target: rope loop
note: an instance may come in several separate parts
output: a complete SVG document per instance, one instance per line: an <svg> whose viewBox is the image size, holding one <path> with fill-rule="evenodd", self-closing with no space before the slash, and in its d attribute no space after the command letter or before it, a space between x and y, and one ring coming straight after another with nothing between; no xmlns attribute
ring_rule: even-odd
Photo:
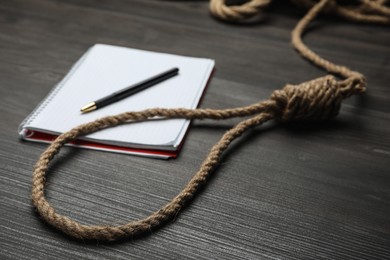
<svg viewBox="0 0 390 260"><path fill-rule="evenodd" d="M324 12L337 15L343 18L348 20L361 22L371 23L388 24L390 21L390 8L386 6L388 0L363 0L351 1L357 4L352 4L344 5L339 3L342 1L333 0L329 0L329 2L323 10ZM304 8L309 9L316 5L318 2L318 0L290 0L295 4Z"/></svg>
<svg viewBox="0 0 390 260"><path fill-rule="evenodd" d="M258 126L272 119L277 119L281 121L304 120L322 120L332 118L338 114L342 100L354 94L365 92L366 84L364 76L343 66L336 65L322 58L309 49L302 41L302 34L309 24L320 12L333 9L338 14L343 13L347 16L352 16L357 20L374 22L388 19L389 10L385 5L387 0L361 0L362 4L361 9L352 9L338 8L335 0L295 0L312 6L306 15L302 18L293 31L292 36L292 42L300 55L332 74L341 76L343 80L337 80L334 76L329 75L295 85L286 85L283 89L274 91L269 99L249 106L225 109L193 109L179 108L175 109L153 108L135 112L125 112L119 115L109 116L78 126L60 135L42 154L35 167L32 182L32 203L44 220L51 225L69 235L79 239L92 239L112 241L148 232L174 218L184 206L188 204L202 186L206 184L209 177L219 163L222 155L232 142L251 128ZM117 226L97 225L85 225L60 214L50 205L45 196L45 177L47 173L49 163L60 150L62 146L80 136L96 132L103 129L131 122L135 122L149 119L155 117L160 117L166 119L174 118L197 119L212 119L219 120L236 117L248 117L226 132L217 143L213 146L197 172L180 193L164 206L147 217ZM236 21L251 18L269 4L271 0L252 0L240 6L226 6L225 0L211 0L210 7L212 13L222 19Z"/></svg>
<svg viewBox="0 0 390 260"><path fill-rule="evenodd" d="M216 17L220 19L225 21L240 22L247 21L254 17L258 16L261 11L268 6L271 0L252 0L248 1L241 5L226 5L225 0L210 0L210 12Z"/></svg>

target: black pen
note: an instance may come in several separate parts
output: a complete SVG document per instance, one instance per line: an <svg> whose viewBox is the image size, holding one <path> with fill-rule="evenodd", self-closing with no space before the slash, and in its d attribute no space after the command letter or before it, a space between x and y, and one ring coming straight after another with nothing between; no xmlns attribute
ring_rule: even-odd
<svg viewBox="0 0 390 260"><path fill-rule="evenodd" d="M95 101L89 103L81 108L80 110L82 113L86 113L95 110L113 103L123 99L129 96L139 92L145 89L157 84L178 74L179 68L172 68L172 69L140 82L113 93L108 96L102 98Z"/></svg>

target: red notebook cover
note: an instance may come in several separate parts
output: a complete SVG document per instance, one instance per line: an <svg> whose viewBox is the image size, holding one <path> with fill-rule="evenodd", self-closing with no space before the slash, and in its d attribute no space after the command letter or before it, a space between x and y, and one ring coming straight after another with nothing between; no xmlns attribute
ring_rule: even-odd
<svg viewBox="0 0 390 260"><path fill-rule="evenodd" d="M169 158L176 158L180 150L181 144L178 149L179 150L173 151L168 151L148 149L138 149L120 146L111 145L94 142L90 141L82 140L75 140L68 144L71 146L88 148L96 150L107 151L126 154L138 155L156 158L168 159ZM58 137L56 135L35 131L30 130L26 130L24 137L25 140L39 142L50 143Z"/></svg>

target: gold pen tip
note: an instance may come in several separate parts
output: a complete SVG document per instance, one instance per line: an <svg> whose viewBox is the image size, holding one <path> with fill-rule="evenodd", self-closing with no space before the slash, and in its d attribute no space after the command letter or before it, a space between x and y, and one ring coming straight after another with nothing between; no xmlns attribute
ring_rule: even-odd
<svg viewBox="0 0 390 260"><path fill-rule="evenodd" d="M90 112L96 109L97 108L95 102L90 102L92 103L89 103L81 108L80 110L83 114L84 113Z"/></svg>

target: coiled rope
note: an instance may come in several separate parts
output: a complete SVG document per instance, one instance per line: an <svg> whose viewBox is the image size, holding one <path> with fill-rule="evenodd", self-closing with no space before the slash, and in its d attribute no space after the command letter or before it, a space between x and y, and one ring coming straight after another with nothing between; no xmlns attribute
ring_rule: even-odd
<svg viewBox="0 0 390 260"><path fill-rule="evenodd" d="M321 12L329 12L353 20L367 22L386 23L390 21L390 13L385 0L360 0L361 5L350 7L339 6L335 0L320 0L319 2L310 0L293 0L298 4L309 8L308 12L298 23L292 33L292 44L301 55L316 65L325 69L330 73L341 76L343 80L338 80L334 75L328 75L296 85L287 85L282 89L274 91L269 99L244 107L217 110L213 109L166 109L158 108L148 109L138 112L128 112L112 116L105 117L76 127L61 135L43 152L35 166L32 183L32 202L36 209L44 220L54 227L73 237L80 239L91 239L112 241L141 234L160 226L175 217L183 207L189 203L201 186L205 185L209 177L220 161L222 154L233 141L249 129L262 124L267 121L274 119L282 121L305 120L324 120L337 116L343 99L355 94L364 92L366 87L365 79L363 75L346 67L337 65L322 58L309 49L302 41L302 34L312 20ZM225 133L222 137L213 147L197 172L180 193L167 204L146 218L118 226L100 225L87 225L81 224L65 216L58 214L45 198L45 176L48 170L49 163L60 150L62 146L78 137L122 124L150 119L155 117L159 117L167 119L175 118L196 119L212 119L219 120L236 117L251 117L242 121ZM240 21L250 18L260 12L269 4L271 0L253 0L239 6L226 6L224 0L211 0L210 9L212 14L223 20Z"/></svg>

